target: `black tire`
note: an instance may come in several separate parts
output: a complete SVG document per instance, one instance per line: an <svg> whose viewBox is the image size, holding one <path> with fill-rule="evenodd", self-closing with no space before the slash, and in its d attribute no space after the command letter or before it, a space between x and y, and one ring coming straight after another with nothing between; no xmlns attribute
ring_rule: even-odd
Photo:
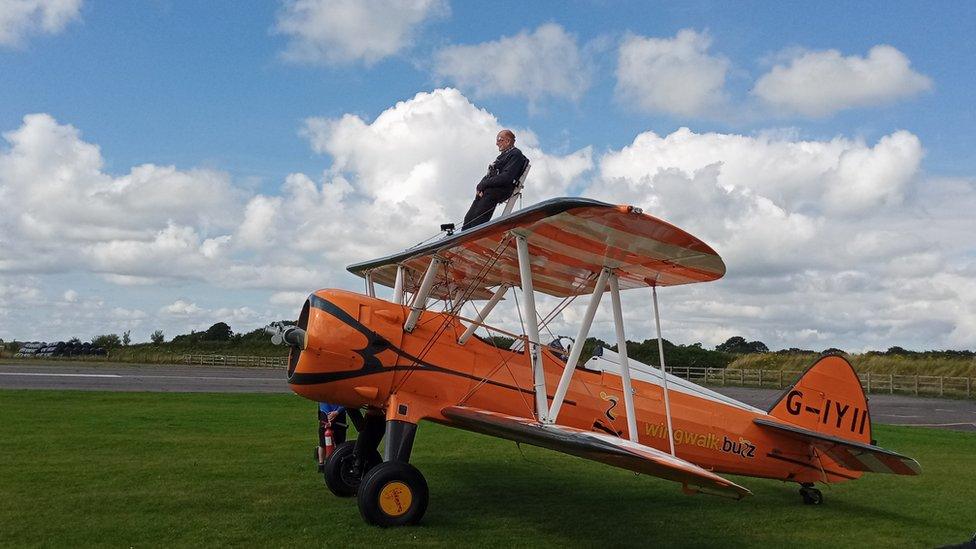
<svg viewBox="0 0 976 549"><path fill-rule="evenodd" d="M417 524L423 517L428 504L429 493L426 481L421 473L414 466L403 462L392 461L382 463L371 470L365 477L359 487L358 494L358 506L363 519L369 524L382 527L404 526Z"/></svg>
<svg viewBox="0 0 976 549"><path fill-rule="evenodd" d="M804 487L800 489L800 495L802 496L804 505L821 505L823 502L823 497L822 493L819 489Z"/></svg>
<svg viewBox="0 0 976 549"><path fill-rule="evenodd" d="M360 464L360 468L356 466L354 453L356 441L348 441L338 446L326 462L323 475L326 485L333 494L339 497L351 497L355 495L360 484L367 472L381 463L382 458L376 449L370 450L364 464Z"/></svg>

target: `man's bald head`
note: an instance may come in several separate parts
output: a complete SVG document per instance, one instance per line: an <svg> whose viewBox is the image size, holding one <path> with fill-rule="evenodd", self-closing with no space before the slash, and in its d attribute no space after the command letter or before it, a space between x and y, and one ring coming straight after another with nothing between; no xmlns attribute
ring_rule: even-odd
<svg viewBox="0 0 976 549"><path fill-rule="evenodd" d="M497 134L496 139L496 144L499 151L503 151L513 146L515 142L515 134L511 130L507 129L503 129Z"/></svg>

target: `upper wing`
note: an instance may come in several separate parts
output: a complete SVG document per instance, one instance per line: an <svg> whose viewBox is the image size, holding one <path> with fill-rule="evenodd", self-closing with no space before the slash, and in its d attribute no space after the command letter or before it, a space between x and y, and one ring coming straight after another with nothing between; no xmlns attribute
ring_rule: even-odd
<svg viewBox="0 0 976 549"><path fill-rule="evenodd" d="M914 459L880 447L855 441L851 441L770 419L756 417L753 422L764 427L774 429L781 433L807 442L846 468L855 471L898 474L903 475L917 475L921 473L921 467Z"/></svg>
<svg viewBox="0 0 976 549"><path fill-rule="evenodd" d="M645 473L681 483L686 491L710 493L729 496L739 499L752 494L749 490L700 467L659 450L610 435L553 424L541 424L531 419L511 416L479 409L461 406L453 406L443 409L441 413L459 427L469 430L550 449L641 473Z"/></svg>
<svg viewBox="0 0 976 549"><path fill-rule="evenodd" d="M374 282L394 287L397 264L406 267L405 291L416 291L433 255L448 261L431 295L441 298L456 295L456 291L468 291L471 298L484 298L491 295L490 288L503 284L520 285L520 278L513 231L526 236L532 261L533 285L536 291L559 297L591 293L598 273L604 266L615 269L622 289L655 285L664 286L716 280L725 274L725 265L715 251L699 239L668 223L643 213L640 209L625 205L617 206L593 200L577 198L559 198L549 200L435 242L383 258L349 266L349 271L360 276L370 275Z"/></svg>

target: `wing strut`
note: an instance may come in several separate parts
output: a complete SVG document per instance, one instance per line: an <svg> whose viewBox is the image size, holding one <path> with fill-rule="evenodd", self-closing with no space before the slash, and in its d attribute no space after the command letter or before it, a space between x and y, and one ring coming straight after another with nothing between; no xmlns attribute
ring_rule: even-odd
<svg viewBox="0 0 976 549"><path fill-rule="evenodd" d="M659 311L656 288L656 284L652 286L652 291L655 320L658 338L659 356L661 370L665 408L671 454L676 457L675 450L669 396L667 376L665 368L664 354L659 315Z"/></svg>
<svg viewBox="0 0 976 549"><path fill-rule="evenodd" d="M622 386L625 404L629 437L632 442L638 442L638 436L634 400L634 394L631 381L623 319L621 305L618 280L616 274L611 273L609 279L615 328L618 345L618 353L620 362Z"/></svg>
<svg viewBox="0 0 976 549"><path fill-rule="evenodd" d="M370 273L368 270L365 274L366 292L369 297L375 297L375 287L371 271Z"/></svg>
<svg viewBox="0 0 976 549"><path fill-rule="evenodd" d="M534 389L536 405L537 420L541 422L547 421L547 391L541 355L538 321L535 304L530 258L527 241L524 235L515 233L521 282L524 298L524 315L527 321L527 326L529 345L527 349L534 377Z"/></svg>
<svg viewBox="0 0 976 549"><path fill-rule="evenodd" d="M421 312L426 309L428 298L436 280L436 273L438 269L445 261L439 257L434 255L425 274L420 287L414 297L409 316L404 325L404 331L410 333L413 331L419 319Z"/></svg>
<svg viewBox="0 0 976 549"><path fill-rule="evenodd" d="M578 331L555 393L552 405L549 414L549 423L555 423L562 405L577 363L581 355L584 343L607 284L607 279L610 275L610 269L604 267L601 271Z"/></svg>
<svg viewBox="0 0 976 549"><path fill-rule="evenodd" d="M469 325L465 332L458 339L459 344L464 345L470 337L483 322L491 311L504 296L510 286L506 284L501 284L496 290L488 302L478 313L475 322Z"/></svg>
<svg viewBox="0 0 976 549"><path fill-rule="evenodd" d="M396 268L395 282L394 287L393 302L397 304L403 304L405 275L405 269L402 264L398 264Z"/></svg>

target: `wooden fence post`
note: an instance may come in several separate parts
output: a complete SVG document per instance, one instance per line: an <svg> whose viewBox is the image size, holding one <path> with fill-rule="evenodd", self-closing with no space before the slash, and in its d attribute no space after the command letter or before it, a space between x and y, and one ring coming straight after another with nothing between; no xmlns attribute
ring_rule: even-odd
<svg viewBox="0 0 976 549"><path fill-rule="evenodd" d="M919 378L918 374L915 374L914 379L914 393L917 397L919 393L918 389L919 387Z"/></svg>
<svg viewBox="0 0 976 549"><path fill-rule="evenodd" d="M866 375L867 379L867 391L869 395L871 392L871 373L867 371Z"/></svg>
<svg viewBox="0 0 976 549"><path fill-rule="evenodd" d="M970 389L971 385L970 379L968 376L966 379L966 395L968 399L971 395Z"/></svg>
<svg viewBox="0 0 976 549"><path fill-rule="evenodd" d="M893 374L889 374L889 394L893 394L893 387L894 389L893 380Z"/></svg>
<svg viewBox="0 0 976 549"><path fill-rule="evenodd" d="M782 368L779 372L778 388L783 388L783 371Z"/></svg>
<svg viewBox="0 0 976 549"><path fill-rule="evenodd" d="M763 385L763 375L762 377L763 370L761 369L759 371L759 375L758 382L760 389Z"/></svg>
<svg viewBox="0 0 976 549"><path fill-rule="evenodd" d="M726 384L726 370L724 367L722 370L721 376L721 380L722 386L725 386Z"/></svg>
<svg viewBox="0 0 976 549"><path fill-rule="evenodd" d="M943 376L939 376L939 393L940 397L944 395L944 387L943 382L944 378Z"/></svg>

